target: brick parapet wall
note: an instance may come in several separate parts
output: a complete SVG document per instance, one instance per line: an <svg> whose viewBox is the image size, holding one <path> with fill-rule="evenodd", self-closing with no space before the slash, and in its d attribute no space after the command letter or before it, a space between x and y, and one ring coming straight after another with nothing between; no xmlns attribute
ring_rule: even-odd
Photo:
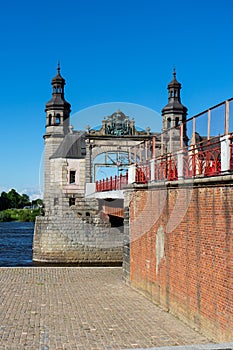
<svg viewBox="0 0 233 350"><path fill-rule="evenodd" d="M124 258L123 264L125 277L132 286L140 290L152 300L211 338L217 341L232 341L233 337L233 223L232 219L233 207L233 183L229 176L227 182L219 178L197 181L158 184L149 188L141 186L128 189L129 203L129 232L130 248Z"/></svg>

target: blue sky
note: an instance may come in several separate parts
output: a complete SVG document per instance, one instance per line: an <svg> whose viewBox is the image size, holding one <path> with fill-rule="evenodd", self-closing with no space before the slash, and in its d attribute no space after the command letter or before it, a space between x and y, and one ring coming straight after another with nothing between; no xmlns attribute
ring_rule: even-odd
<svg viewBox="0 0 233 350"><path fill-rule="evenodd" d="M78 118L80 110L99 104L113 102L123 102L142 105L159 112L167 102L167 84L171 80L173 67L176 66L178 80L182 83L182 101L188 108L190 116L233 96L233 28L232 24L233 4L231 0L214 1L154 0L68 0L12 1L1 4L0 21L0 37L1 49L0 53L1 85L0 97L1 105L1 136L0 140L1 152L0 190L14 188L19 191L38 192L40 163L43 150L43 138L45 119L44 107L51 95L51 80L56 73L57 61L61 61L61 72L66 81L66 99L72 104L72 112L76 117L77 128L82 129L88 124L97 124L90 118ZM136 123L144 127L145 118L141 117ZM150 125L158 125L152 120Z"/></svg>

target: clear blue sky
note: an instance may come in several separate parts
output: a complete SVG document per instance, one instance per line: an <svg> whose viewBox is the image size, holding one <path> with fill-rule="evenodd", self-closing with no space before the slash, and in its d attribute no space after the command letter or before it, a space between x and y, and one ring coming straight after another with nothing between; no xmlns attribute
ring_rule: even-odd
<svg viewBox="0 0 233 350"><path fill-rule="evenodd" d="M43 138L45 119L44 107L51 95L51 80L56 73L57 60L61 61L61 72L66 81L66 99L72 104L72 114L93 105L115 101L139 104L160 112L167 102L167 85L172 77L173 66L176 66L178 80L182 83L182 103L188 107L190 116L233 96L233 27L232 23L233 11L233 0L198 0L194 1L180 0L117 0L60 0L22 1L12 0L1 4L0 21L0 50L1 86L0 96L1 106L1 153L0 190L15 188L19 191L38 192L40 162L43 150ZM88 124L92 125L92 121L80 119L79 129ZM144 124L141 119L137 124Z"/></svg>

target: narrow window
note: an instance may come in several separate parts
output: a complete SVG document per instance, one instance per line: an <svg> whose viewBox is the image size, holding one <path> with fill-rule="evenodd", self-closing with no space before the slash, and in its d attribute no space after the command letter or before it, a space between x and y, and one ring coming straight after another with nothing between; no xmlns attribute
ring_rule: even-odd
<svg viewBox="0 0 233 350"><path fill-rule="evenodd" d="M70 171L69 178L69 183L71 184L75 183L75 177L76 171Z"/></svg>
<svg viewBox="0 0 233 350"><path fill-rule="evenodd" d="M57 114L56 117L56 125L59 125L60 123L60 114Z"/></svg>
<svg viewBox="0 0 233 350"><path fill-rule="evenodd" d="M52 115L50 113L49 116L48 125L51 126L52 124Z"/></svg>
<svg viewBox="0 0 233 350"><path fill-rule="evenodd" d="M54 206L57 206L59 203L59 198L54 198Z"/></svg>
<svg viewBox="0 0 233 350"><path fill-rule="evenodd" d="M75 205L75 198L71 197L70 199L69 197L69 206L71 206Z"/></svg>
<svg viewBox="0 0 233 350"><path fill-rule="evenodd" d="M171 118L168 118L167 121L167 128L170 128L171 126Z"/></svg>
<svg viewBox="0 0 233 350"><path fill-rule="evenodd" d="M176 117L175 122L175 126L178 127L179 125L179 117Z"/></svg>

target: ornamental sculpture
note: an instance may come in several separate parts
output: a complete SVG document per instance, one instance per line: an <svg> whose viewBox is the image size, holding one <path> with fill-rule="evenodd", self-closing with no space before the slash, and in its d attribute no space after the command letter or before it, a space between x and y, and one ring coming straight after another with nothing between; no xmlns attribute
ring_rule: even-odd
<svg viewBox="0 0 233 350"><path fill-rule="evenodd" d="M106 135L113 135L117 136L126 135L132 135L133 133L134 120L130 121L129 117L125 116L122 112L118 110L117 112L113 114L106 120L104 120L105 132Z"/></svg>

